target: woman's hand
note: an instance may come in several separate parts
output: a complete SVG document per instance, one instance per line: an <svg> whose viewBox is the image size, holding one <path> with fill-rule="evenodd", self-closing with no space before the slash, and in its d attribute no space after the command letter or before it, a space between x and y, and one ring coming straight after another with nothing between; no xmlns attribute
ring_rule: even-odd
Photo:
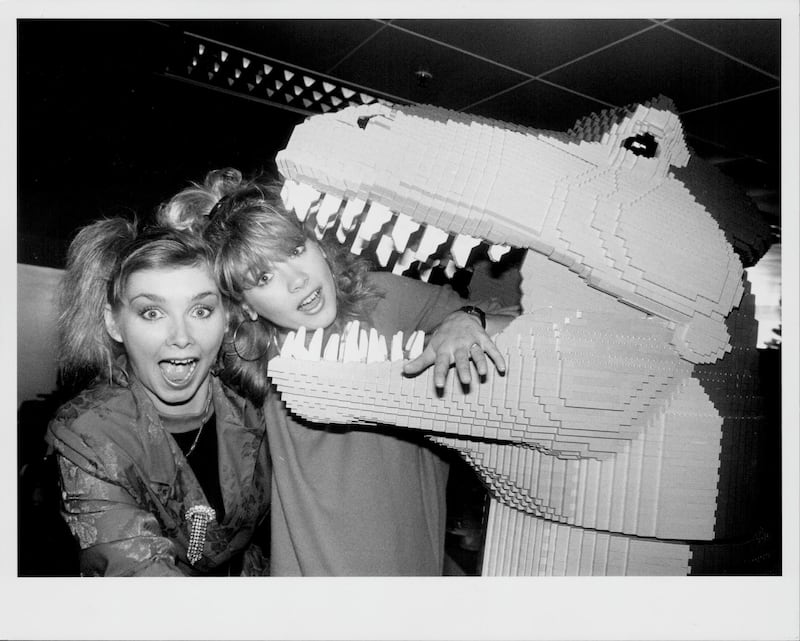
<svg viewBox="0 0 800 641"><path fill-rule="evenodd" d="M459 310L449 315L435 331L421 355L404 366L403 370L406 375L415 375L434 365L434 383L437 388L444 388L448 368L454 363L460 382L465 385L470 384L472 380L470 362L472 360L480 377L486 376L488 369L486 355L490 358L499 372L504 373L506 366L504 359L487 332L482 328L480 320L474 316ZM492 329L498 331L513 318L504 316L487 317L487 325Z"/></svg>

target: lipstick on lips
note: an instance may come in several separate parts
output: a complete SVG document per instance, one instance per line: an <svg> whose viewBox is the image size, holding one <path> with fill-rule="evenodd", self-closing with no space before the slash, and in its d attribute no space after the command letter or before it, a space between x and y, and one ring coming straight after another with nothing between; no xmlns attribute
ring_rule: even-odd
<svg viewBox="0 0 800 641"><path fill-rule="evenodd" d="M306 313L316 311L321 305L323 301L322 296L321 287L318 287L297 306L298 310Z"/></svg>

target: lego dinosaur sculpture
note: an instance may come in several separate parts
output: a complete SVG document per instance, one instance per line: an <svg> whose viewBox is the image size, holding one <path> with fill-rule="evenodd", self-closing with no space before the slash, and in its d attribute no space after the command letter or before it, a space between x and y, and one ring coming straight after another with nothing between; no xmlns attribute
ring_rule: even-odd
<svg viewBox="0 0 800 641"><path fill-rule="evenodd" d="M371 252L383 269L426 276L435 268L450 277L481 255L497 261L513 247L527 250L521 272L521 315L495 338L509 365L505 377L491 372L483 382L464 388L450 376L444 393L436 395L430 371L412 379L401 375L402 362L420 348L421 337L381 337L358 327L323 347L320 337L290 336L269 372L291 410L311 420L425 430L433 440L457 450L474 467L492 495L484 554L483 574L682 574L720 562L720 542L741 535L753 506L752 469L761 422L754 370L755 325L752 300L742 264L753 264L770 245L770 232L749 202L730 185L721 186L690 152L671 102L661 97L649 103L590 116L565 133L530 129L431 107L365 106L309 118L298 126L276 161L285 181L284 200L317 235L333 234L356 253Z"/></svg>

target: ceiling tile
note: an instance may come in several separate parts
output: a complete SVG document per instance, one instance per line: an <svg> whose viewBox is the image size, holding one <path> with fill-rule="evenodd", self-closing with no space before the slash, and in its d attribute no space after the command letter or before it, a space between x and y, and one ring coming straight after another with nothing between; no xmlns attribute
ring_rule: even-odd
<svg viewBox="0 0 800 641"><path fill-rule="evenodd" d="M780 193L778 186L779 177L773 167L752 159L744 158L717 163L717 168L730 178L749 194L762 210L780 216Z"/></svg>
<svg viewBox="0 0 800 641"><path fill-rule="evenodd" d="M526 79L521 75L432 42L395 29L387 28L363 45L356 53L345 60L337 67L335 75L341 79L413 102L433 104L444 107L458 109L487 96L508 88ZM420 85L414 73L423 69L432 75L426 86Z"/></svg>
<svg viewBox="0 0 800 641"><path fill-rule="evenodd" d="M578 119L605 108L601 104L562 90L540 81L534 80L522 86L469 108L470 113L539 129L546 129L563 132L572 127Z"/></svg>
<svg viewBox="0 0 800 641"><path fill-rule="evenodd" d="M693 135L722 147L719 155L749 156L771 166L776 178L780 161L780 91L775 91L680 115L691 145Z"/></svg>
<svg viewBox="0 0 800 641"><path fill-rule="evenodd" d="M163 21L169 25L269 57L322 73L327 73L350 52L365 40L384 27L381 23L371 20L309 20L217 20Z"/></svg>
<svg viewBox="0 0 800 641"><path fill-rule="evenodd" d="M547 79L613 104L621 105L648 99L660 94L671 97L680 111L736 97L775 86L775 81L732 60L664 28L659 27L554 72Z"/></svg>
<svg viewBox="0 0 800 641"><path fill-rule="evenodd" d="M781 26L779 19L765 20L715 19L713 20L671 20L668 26L687 34L769 73L776 75L780 74L780 48Z"/></svg>
<svg viewBox="0 0 800 641"><path fill-rule="evenodd" d="M531 75L537 75L652 25L650 20L571 20L551 19L471 20L396 20L391 24L462 49Z"/></svg>

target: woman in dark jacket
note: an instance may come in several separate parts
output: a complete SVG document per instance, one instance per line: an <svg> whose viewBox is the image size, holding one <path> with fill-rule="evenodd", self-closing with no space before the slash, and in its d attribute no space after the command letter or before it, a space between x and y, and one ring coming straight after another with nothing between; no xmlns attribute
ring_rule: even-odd
<svg viewBox="0 0 800 641"><path fill-rule="evenodd" d="M225 334L228 317L226 303L214 280L208 247L191 235L156 227L140 231L136 224L118 218L99 221L81 230L71 245L61 293L59 324L61 342L60 361L65 371L94 374L95 383L60 409L49 428L48 439L56 451L62 478L62 514L81 547L81 574L114 576L266 574L267 564L257 539L267 544L270 468L263 412L220 382L213 372Z"/></svg>

